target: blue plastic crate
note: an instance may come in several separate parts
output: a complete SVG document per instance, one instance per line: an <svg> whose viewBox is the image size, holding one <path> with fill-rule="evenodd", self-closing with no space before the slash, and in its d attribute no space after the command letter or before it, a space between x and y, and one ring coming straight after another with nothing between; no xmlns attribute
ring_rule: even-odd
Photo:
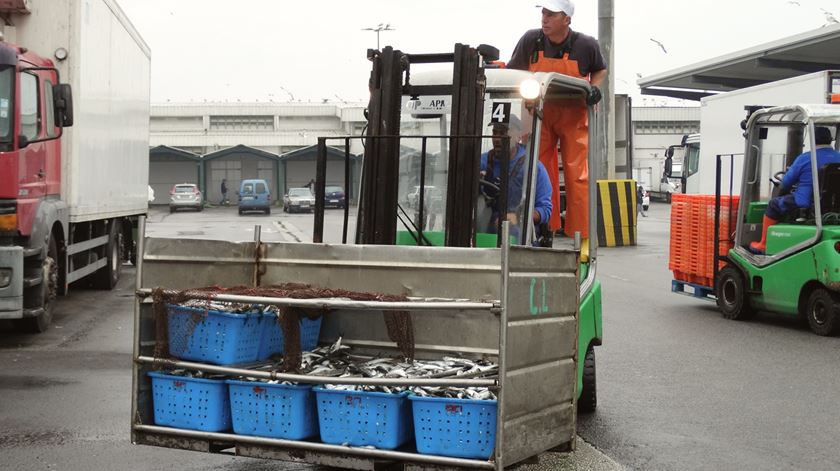
<svg viewBox="0 0 840 471"><path fill-rule="evenodd" d="M149 372L152 382L154 414L154 421L156 425L210 432L220 432L229 430L231 425L231 416L227 386L224 380L216 380L176 376L155 372Z"/></svg>
<svg viewBox="0 0 840 471"><path fill-rule="evenodd" d="M284 338L282 329L275 314L271 313L266 313L266 323L263 332L262 340L258 356L258 360L262 361L277 353L283 353L284 349ZM301 351L311 351L317 347L320 333L320 329L323 316L313 319L302 316L300 323L300 331Z"/></svg>
<svg viewBox="0 0 840 471"><path fill-rule="evenodd" d="M497 418L497 401L423 397L413 395L409 397L412 404L417 451L424 454L473 459L489 459L492 455L495 445Z"/></svg>
<svg viewBox="0 0 840 471"><path fill-rule="evenodd" d="M167 305L169 312L168 321L170 354L178 358L221 365L227 365L252 362L257 361L264 327L267 321L261 312L234 313L173 305Z"/></svg>
<svg viewBox="0 0 840 471"><path fill-rule="evenodd" d="M232 380L228 381L233 429L236 434L297 440L305 439L318 434L318 426L315 397L311 385L288 385Z"/></svg>
<svg viewBox="0 0 840 471"><path fill-rule="evenodd" d="M407 399L408 393L392 394L387 393L332 390L316 387L315 391L318 404L318 416L322 443L343 444L354 446L372 446L383 449L394 449L411 440L414 435L411 414L411 405Z"/></svg>

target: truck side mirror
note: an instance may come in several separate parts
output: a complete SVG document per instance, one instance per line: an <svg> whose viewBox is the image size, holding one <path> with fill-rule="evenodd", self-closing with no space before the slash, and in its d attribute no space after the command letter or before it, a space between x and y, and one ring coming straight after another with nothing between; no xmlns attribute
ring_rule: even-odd
<svg viewBox="0 0 840 471"><path fill-rule="evenodd" d="M21 133L18 137L18 147L19 149L23 149L27 147L30 143L29 139L26 135L22 134Z"/></svg>
<svg viewBox="0 0 840 471"><path fill-rule="evenodd" d="M672 156L673 158L674 148L672 147L668 147L665 151L665 155L666 159L670 159Z"/></svg>
<svg viewBox="0 0 840 471"><path fill-rule="evenodd" d="M71 85L67 84L59 84L54 86L53 91L53 98L56 124L60 127L69 127L73 125L73 106Z"/></svg>
<svg viewBox="0 0 840 471"><path fill-rule="evenodd" d="M666 152L666 158L664 164L664 176L669 179L672 175L672 171L673 159L672 160L673 149L669 148ZM668 154L669 150L671 155Z"/></svg>

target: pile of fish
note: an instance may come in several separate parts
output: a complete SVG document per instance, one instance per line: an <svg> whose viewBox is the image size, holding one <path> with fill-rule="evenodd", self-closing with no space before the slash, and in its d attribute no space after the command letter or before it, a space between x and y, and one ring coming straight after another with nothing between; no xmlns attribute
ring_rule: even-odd
<svg viewBox="0 0 840 471"><path fill-rule="evenodd" d="M226 302L211 300L192 299L177 304L181 306L205 310L212 310L225 312L238 313L256 312L259 308L256 305L248 303L240 303Z"/></svg>
<svg viewBox="0 0 840 471"><path fill-rule="evenodd" d="M349 346L342 345L340 337L335 344L318 348L310 352L302 352L302 357L300 374L325 377L346 378L394 378L417 379L442 379L493 378L498 376L498 365L485 359L475 360L447 356L438 361L418 360L407 362L401 359L388 357L374 358L351 354ZM326 384L324 388L338 390L396 393L408 391L419 396L487 400L496 400L496 394L488 388L482 387L398 386L336 385ZM293 384L287 381L266 381L270 383ZM270 365L266 369L274 367Z"/></svg>

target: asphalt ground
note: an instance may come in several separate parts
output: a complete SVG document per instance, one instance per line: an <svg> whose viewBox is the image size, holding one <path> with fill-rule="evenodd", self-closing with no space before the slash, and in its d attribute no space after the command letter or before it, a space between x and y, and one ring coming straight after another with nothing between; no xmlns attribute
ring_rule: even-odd
<svg viewBox="0 0 840 471"><path fill-rule="evenodd" d="M599 405L596 414L579 416L577 453L543 453L537 463L517 467L530 470L579 469L699 470L783 469L840 470L838 391L840 387L840 338L820 338L796 321L761 315L749 323L723 320L712 303L670 293L671 274L667 269L669 206L653 202L648 218L640 218L637 246L599 250L599 278L603 284L604 345L597 348ZM60 301L52 329L37 336L16 334L7 322L0 325L0 469L28 470L59 469L230 470L317 469L310 466L130 445L129 430L133 267L124 266L124 276L114 291L77 290ZM263 240L308 240L312 232L311 215L237 215L234 207L194 213L153 210L147 228L155 236L252 239L255 224L261 226ZM329 211L325 236L340 239L342 223L339 210Z"/></svg>
<svg viewBox="0 0 840 471"><path fill-rule="evenodd" d="M76 471L129 469L170 471L175 470L203 471L316 470L324 468L309 465L131 445L130 439L131 355L132 347L134 268L124 264L121 280L113 291L75 289L70 296L59 299L53 324L47 332L39 335L18 334L9 321L0 323L0 470L67 470ZM237 215L235 208L219 208L196 212L181 211L171 214L164 208L154 208L148 220L147 231L156 237L254 239L254 226L261 226L261 239L277 241L311 240L311 214ZM575 453L548 452L540 456L537 462L516 467L522 470L615 470L621 467L580 439ZM343 223L340 210L328 212L326 237L339 241Z"/></svg>

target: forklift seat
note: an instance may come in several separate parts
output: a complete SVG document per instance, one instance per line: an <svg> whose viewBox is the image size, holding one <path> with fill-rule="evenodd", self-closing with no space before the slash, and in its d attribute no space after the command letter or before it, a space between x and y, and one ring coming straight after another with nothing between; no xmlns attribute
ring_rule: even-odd
<svg viewBox="0 0 840 471"><path fill-rule="evenodd" d="M819 169L820 200L821 210L823 214L830 213L840 213L840 164L836 163L830 163Z"/></svg>

